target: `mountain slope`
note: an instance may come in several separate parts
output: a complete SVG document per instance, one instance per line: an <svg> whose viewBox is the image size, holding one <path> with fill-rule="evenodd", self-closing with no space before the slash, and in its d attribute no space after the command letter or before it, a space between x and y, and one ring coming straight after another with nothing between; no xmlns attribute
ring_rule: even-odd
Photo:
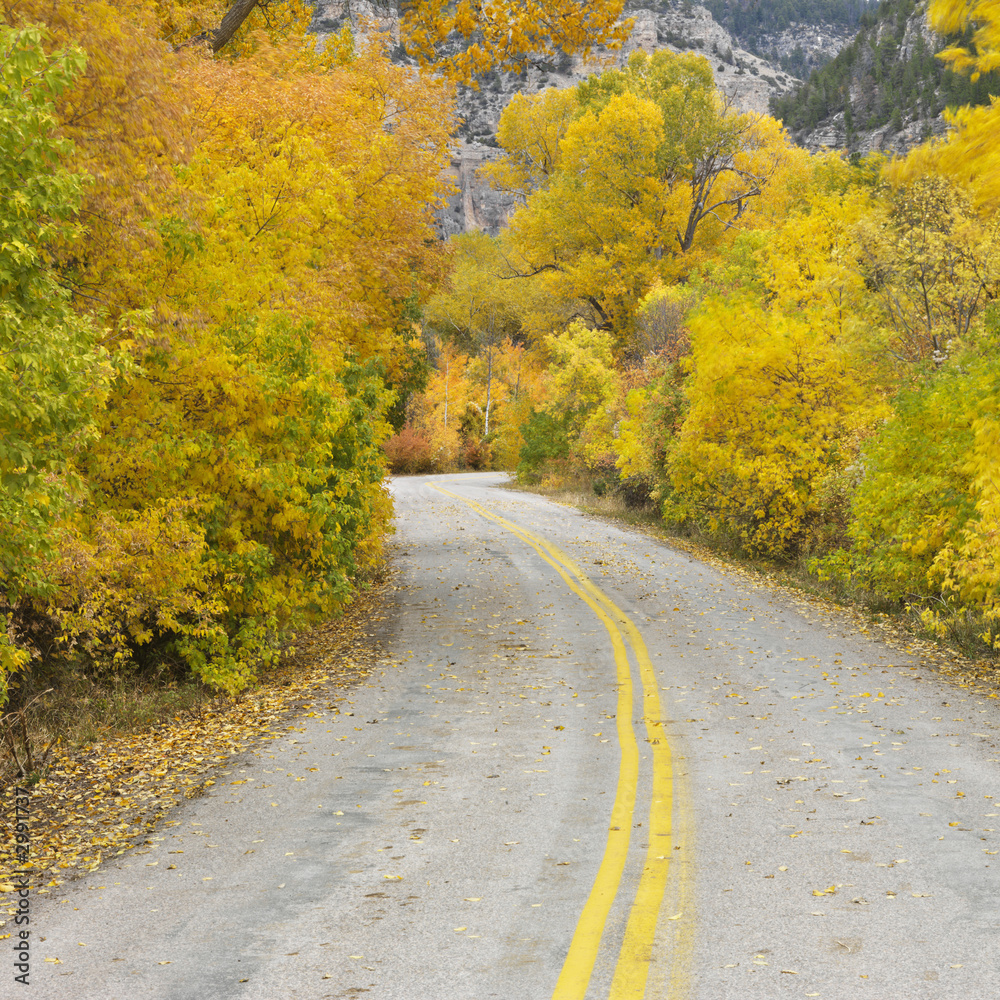
<svg viewBox="0 0 1000 1000"><path fill-rule="evenodd" d="M884 0L875 12L864 13L857 37L830 62L812 73L804 85L792 93L772 98L772 112L785 123L795 140L808 148L833 147L863 153L879 150L901 152L945 129L942 113L948 106L988 104L990 94L1000 94L1000 73L985 74L976 82L947 70L935 56L950 40L931 32L926 20L926 3L913 0Z"/></svg>
<svg viewBox="0 0 1000 1000"><path fill-rule="evenodd" d="M835 56L856 34L863 14L875 7L877 0L705 0L705 5L717 22L730 32L739 45L750 52L766 58L789 74L804 79L811 70L818 68Z"/></svg>

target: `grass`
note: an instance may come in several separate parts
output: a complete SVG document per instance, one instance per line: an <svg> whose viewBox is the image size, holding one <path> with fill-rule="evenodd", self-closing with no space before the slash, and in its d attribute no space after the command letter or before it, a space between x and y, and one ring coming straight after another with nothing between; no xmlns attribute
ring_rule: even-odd
<svg viewBox="0 0 1000 1000"><path fill-rule="evenodd" d="M33 783L43 774L54 751L67 752L108 737L141 732L180 714L197 715L218 700L217 695L196 681L164 680L159 672L121 676L86 675L77 664L68 662L49 666L45 671L21 676L18 702L24 707L0 716L0 786L6 786L15 780Z"/></svg>

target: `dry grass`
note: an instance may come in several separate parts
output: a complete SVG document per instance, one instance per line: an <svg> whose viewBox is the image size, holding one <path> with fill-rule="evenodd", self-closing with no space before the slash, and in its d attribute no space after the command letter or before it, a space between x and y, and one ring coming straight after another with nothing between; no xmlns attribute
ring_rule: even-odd
<svg viewBox="0 0 1000 1000"><path fill-rule="evenodd" d="M169 692L81 685L57 692L33 720L30 735L38 740L57 719L57 707L80 706L81 720L60 727L61 738L52 748L48 759L31 777L31 865L43 893L141 844L176 803L197 795L228 773L223 768L238 754L297 725L303 714L318 715L337 710L337 699L380 663L374 627L382 618L383 586L367 592L341 617L298 637L297 652L261 679L259 686L237 698L219 698L203 690L179 688ZM24 864L15 856L8 812L0 818L0 895L15 890L8 873ZM3 802L11 802L9 790L4 790Z"/></svg>

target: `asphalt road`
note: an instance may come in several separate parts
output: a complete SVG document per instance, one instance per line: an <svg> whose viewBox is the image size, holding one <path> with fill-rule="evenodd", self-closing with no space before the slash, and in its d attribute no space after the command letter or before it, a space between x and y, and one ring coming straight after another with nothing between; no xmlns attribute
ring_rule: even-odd
<svg viewBox="0 0 1000 1000"><path fill-rule="evenodd" d="M207 795L178 807L147 846L34 904L32 986L26 991L5 976L0 994L65 1000L355 998L375 1000L591 1000L632 997L711 1000L799 997L989 1000L1000 995L997 958L1000 874L1000 716L996 703L939 678L913 655L881 644L839 614L714 568L656 541L535 497L497 489L500 474L396 479L398 591L386 638L395 658L333 709L302 720L289 735L236 762Z"/></svg>

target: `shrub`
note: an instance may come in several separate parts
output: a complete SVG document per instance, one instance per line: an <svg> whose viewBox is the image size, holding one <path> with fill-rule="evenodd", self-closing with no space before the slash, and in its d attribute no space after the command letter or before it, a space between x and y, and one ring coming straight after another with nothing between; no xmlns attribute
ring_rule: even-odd
<svg viewBox="0 0 1000 1000"><path fill-rule="evenodd" d="M632 475L621 479L614 488L615 494L621 498L626 508L630 510L637 510L649 506L652 502L652 484L646 476L640 475Z"/></svg>
<svg viewBox="0 0 1000 1000"><path fill-rule="evenodd" d="M433 471L434 466L431 441L425 432L407 424L401 430L386 441L383 446L391 471L395 474L419 474Z"/></svg>
<svg viewBox="0 0 1000 1000"><path fill-rule="evenodd" d="M565 457L569 451L567 428L569 421L569 414L556 417L547 412L533 411L522 431L524 443L520 451L517 473L518 479L523 482L537 482L541 478L543 466L554 459Z"/></svg>
<svg viewBox="0 0 1000 1000"><path fill-rule="evenodd" d="M485 440L471 439L467 441L464 453L464 460L467 467L477 471L490 469L492 460L492 451L491 444Z"/></svg>

